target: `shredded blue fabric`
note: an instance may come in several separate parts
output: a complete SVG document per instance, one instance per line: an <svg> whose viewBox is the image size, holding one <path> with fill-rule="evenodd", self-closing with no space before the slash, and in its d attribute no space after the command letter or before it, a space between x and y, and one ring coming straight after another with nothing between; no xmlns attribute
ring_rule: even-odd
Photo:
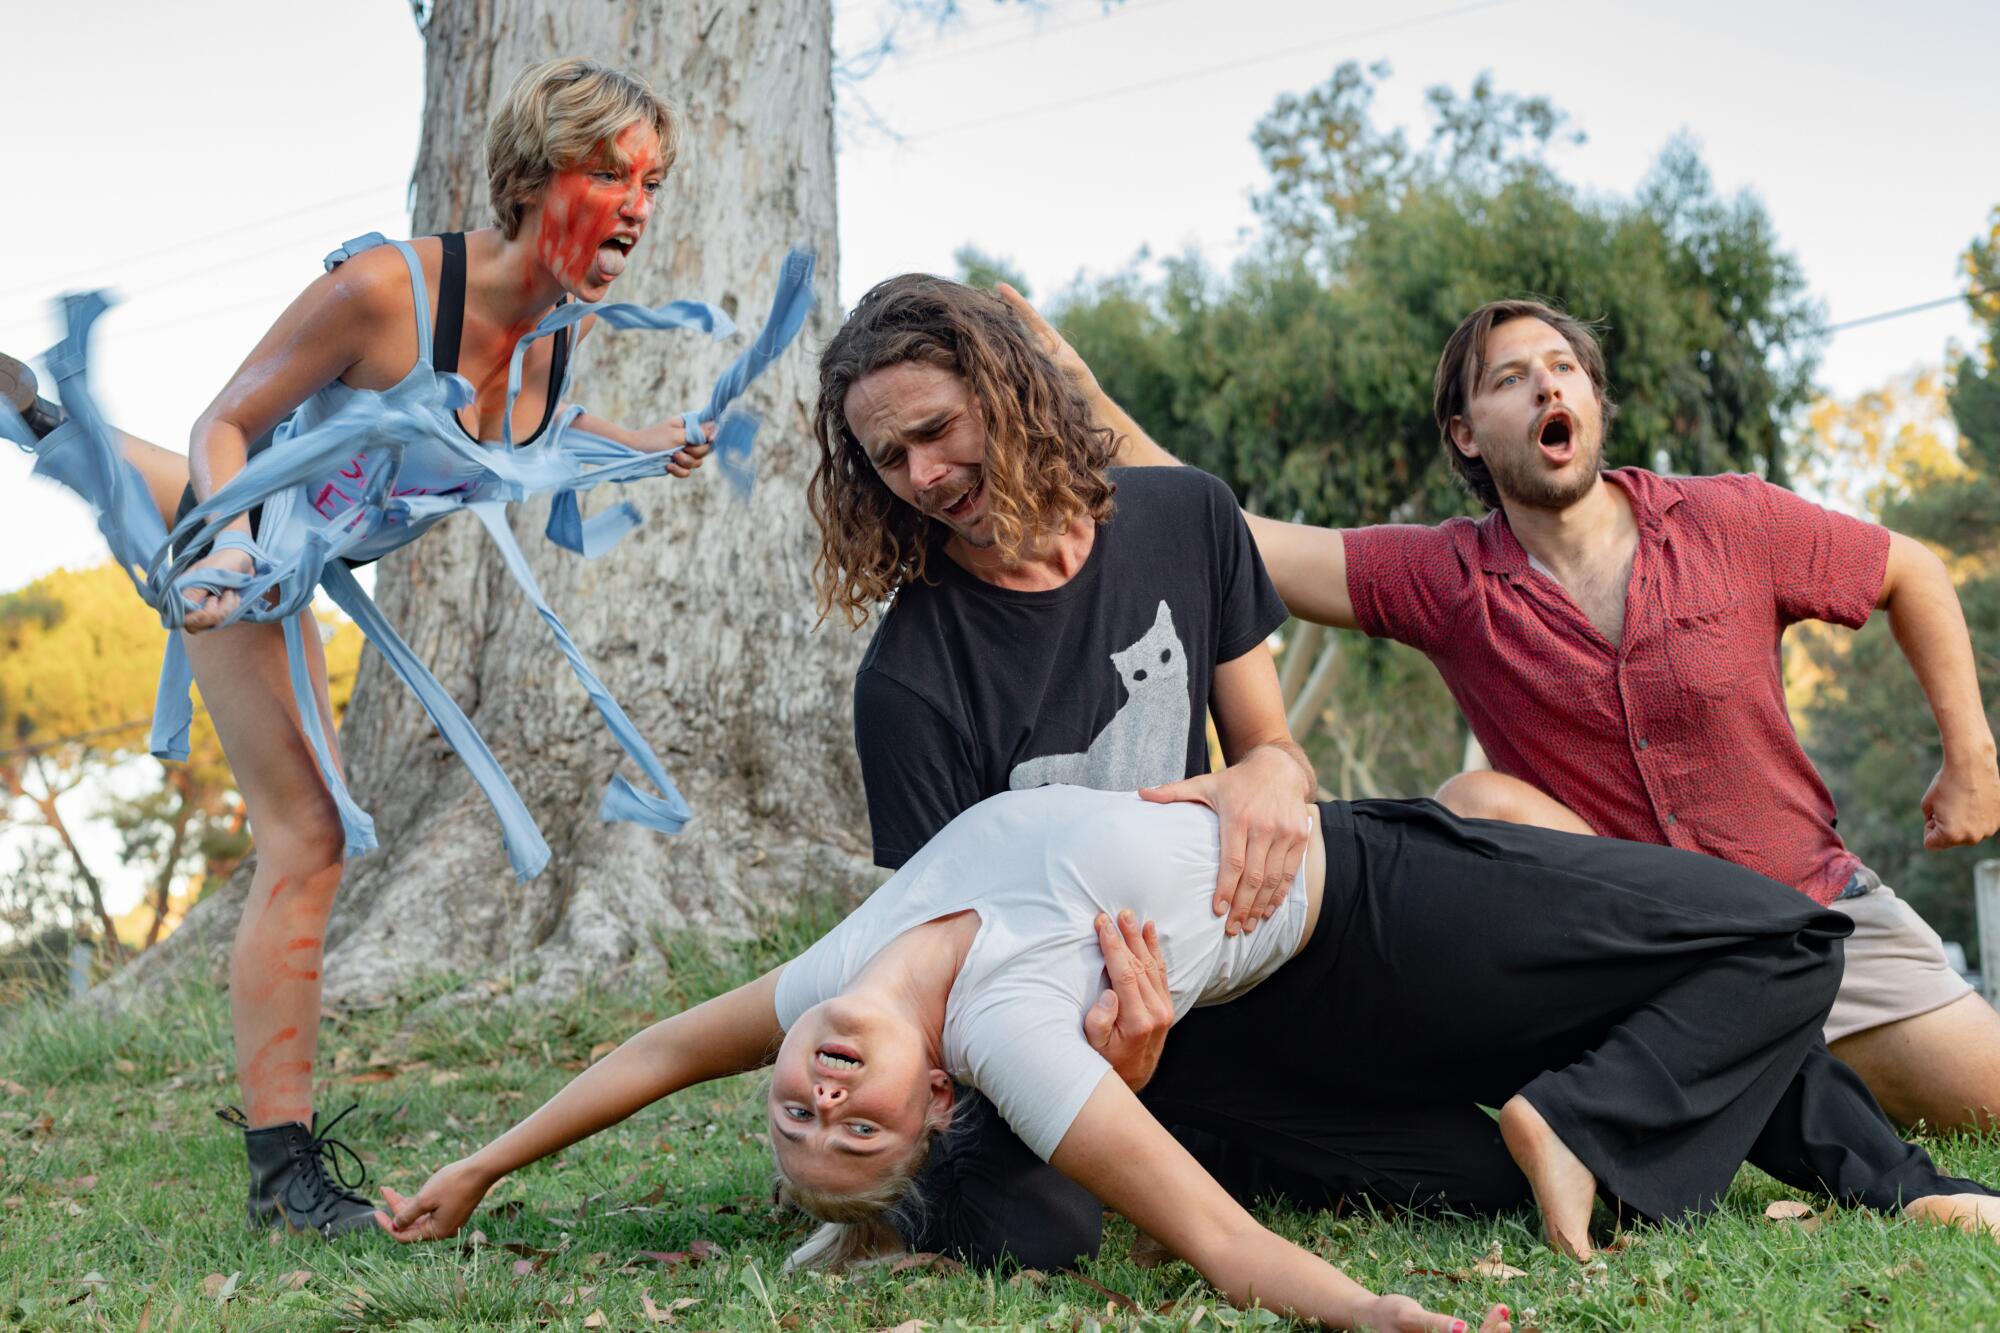
<svg viewBox="0 0 2000 1333"><path fill-rule="evenodd" d="M736 328L725 312L705 302L564 304L517 342L510 365L501 444L474 443L458 428L455 411L473 401L468 381L432 369L429 304L420 263L412 247L370 232L331 253L327 269L383 243L399 249L411 275L419 333L419 358L404 381L379 393L332 384L307 401L233 480L168 531L139 475L121 458L117 439L88 390L86 354L91 327L110 305L100 292L66 296L58 303L66 334L46 359L68 420L39 442L11 406L0 399L0 434L38 456L34 471L68 486L91 504L113 555L169 631L150 748L158 758L187 758L192 674L180 633L192 591L235 590L240 602L225 621L283 622L292 687L317 766L339 810L349 857L375 849L374 823L349 794L332 759L306 668L302 617L320 587L355 623L421 703L493 805L515 873L524 881L540 872L551 854L525 805L478 732L356 582L344 558L372 558L406 544L448 514L468 509L480 520L613 735L655 790L647 791L615 774L600 807L601 816L675 834L693 815L655 753L590 667L544 598L506 521L506 506L537 494L553 496L546 538L589 559L604 553L643 521L635 506L621 502L586 521L577 496L599 485L661 475L674 454L642 452L577 427L581 407L564 407L536 443L514 449L511 423L530 344L591 316L619 329L683 329L725 338ZM705 406L681 415L688 444L699 444L714 423L713 458L736 494L748 494L757 418L733 403L796 337L813 305L814 255L794 249L783 262L771 312L754 342L720 375ZM416 448L460 479L442 494L395 494L406 454ZM252 574L193 568L211 546L244 550L255 562ZM337 472L343 479L338 507L312 495L313 483ZM255 540L224 528L259 504L264 507Z"/></svg>

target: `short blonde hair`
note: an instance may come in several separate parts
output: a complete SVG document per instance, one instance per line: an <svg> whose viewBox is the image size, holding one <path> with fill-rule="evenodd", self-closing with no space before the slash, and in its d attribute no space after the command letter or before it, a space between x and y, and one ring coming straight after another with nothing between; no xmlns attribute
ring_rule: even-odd
<svg viewBox="0 0 2000 1333"><path fill-rule="evenodd" d="M558 171L588 165L632 123L649 123L661 142L663 171L673 167L680 143L680 120L674 108L637 75L578 57L564 57L530 68L518 78L488 126L485 149L490 199L498 225L510 240L517 234L524 211Z"/></svg>

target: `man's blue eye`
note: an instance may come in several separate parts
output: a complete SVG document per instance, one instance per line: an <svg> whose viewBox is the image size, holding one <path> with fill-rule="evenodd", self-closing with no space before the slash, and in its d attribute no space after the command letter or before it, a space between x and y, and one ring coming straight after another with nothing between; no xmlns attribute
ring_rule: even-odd
<svg viewBox="0 0 2000 1333"><path fill-rule="evenodd" d="M878 1132L877 1126L861 1122L856 1122L847 1126L851 1132L860 1137L870 1137Z"/></svg>
<svg viewBox="0 0 2000 1333"><path fill-rule="evenodd" d="M796 1121L806 1121L812 1118L811 1112L800 1106L794 1105L786 1105L783 1110L787 1117Z"/></svg>

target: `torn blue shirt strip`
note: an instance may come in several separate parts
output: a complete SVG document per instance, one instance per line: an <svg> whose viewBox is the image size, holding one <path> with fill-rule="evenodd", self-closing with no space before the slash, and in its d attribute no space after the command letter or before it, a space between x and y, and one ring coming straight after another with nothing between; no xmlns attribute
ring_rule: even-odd
<svg viewBox="0 0 2000 1333"><path fill-rule="evenodd" d="M322 728L303 649L304 618L319 587L350 617L422 704L496 810L514 872L524 880L540 872L551 854L520 797L477 731L355 581L343 557L378 555L404 544L450 513L469 508L485 527L514 579L538 612L614 737L654 790L615 774L600 806L601 817L677 833L692 814L661 762L587 662L543 596L506 521L506 505L540 494L553 496L547 538L587 558L602 554L643 521L636 507L622 502L585 521L576 497L594 486L664 474L672 454L642 452L577 427L582 408L564 407L539 442L511 448L513 410L528 345L592 315L619 329L683 329L723 337L735 330L726 313L703 302L681 301L654 308L625 303L559 305L517 344L510 365L502 444L474 443L458 427L454 412L472 400L471 385L455 374L438 375L430 365L428 305L420 263L411 247L370 233L328 256L328 267L385 242L397 247L410 271L419 328L419 359L402 383L380 392L330 385L303 405L230 483L191 511L170 533L87 388L87 349L90 328L109 306L97 292L62 298L65 336L47 360L68 420L39 442L5 402L0 400L0 434L37 455L36 473L61 482L90 502L113 555L170 631L181 629L193 590L238 592L238 605L225 622L284 623L293 691L317 765L339 811L350 857L375 848L373 821L348 794ZM812 307L813 255L795 250L784 260L771 313L752 344L721 374L705 406L682 416L688 443L699 443L714 423L713 455L734 491L747 493L756 419L733 402L795 339ZM156 706L152 751L162 759L187 757L192 674L180 632L169 633ZM445 493L397 493L397 482L411 450L466 479ZM255 563L253 573L193 568L210 547L243 549ZM259 504L265 508L254 539L224 528ZM313 494L314 483L336 473L343 479L335 505Z"/></svg>

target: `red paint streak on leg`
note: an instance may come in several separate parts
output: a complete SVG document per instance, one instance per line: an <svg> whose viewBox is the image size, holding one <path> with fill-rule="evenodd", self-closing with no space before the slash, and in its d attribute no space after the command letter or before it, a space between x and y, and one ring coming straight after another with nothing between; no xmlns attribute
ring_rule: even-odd
<svg viewBox="0 0 2000 1333"><path fill-rule="evenodd" d="M285 956L302 951L319 950L323 941L317 937L302 937L288 941L276 963L274 980L318 980L320 975L316 965L310 969L296 966Z"/></svg>
<svg viewBox="0 0 2000 1333"><path fill-rule="evenodd" d="M245 1068L243 1080L249 1105L245 1108L253 1125L259 1126L293 1120L304 1121L310 1117L310 1087L311 1061L300 1059L278 1059L279 1047L298 1038L300 1034L298 1027L286 1027L277 1032L261 1046Z"/></svg>
<svg viewBox="0 0 2000 1333"><path fill-rule="evenodd" d="M290 881L288 877L280 876L275 882L266 900L265 906L267 910L275 903L280 893L286 888Z"/></svg>

